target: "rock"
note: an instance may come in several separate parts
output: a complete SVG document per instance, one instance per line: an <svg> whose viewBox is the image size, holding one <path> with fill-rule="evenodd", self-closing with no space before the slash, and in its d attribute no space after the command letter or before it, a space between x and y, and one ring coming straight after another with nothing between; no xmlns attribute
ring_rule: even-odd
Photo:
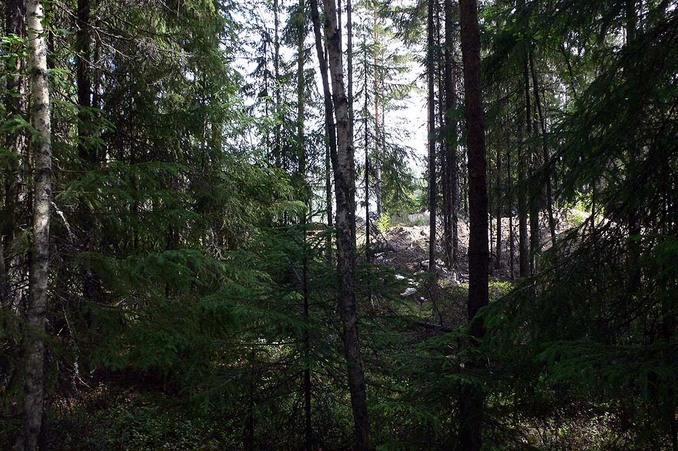
<svg viewBox="0 0 678 451"><path fill-rule="evenodd" d="M409 287L400 295L403 297L407 297L412 295L416 293L417 292L416 288L410 287Z"/></svg>
<svg viewBox="0 0 678 451"><path fill-rule="evenodd" d="M452 285L456 286L460 286L461 284L458 277L456 272L452 270L449 274L444 280Z"/></svg>
<svg viewBox="0 0 678 451"><path fill-rule="evenodd" d="M409 222L412 224L417 224L415 223L424 224L429 224L430 218L430 213L427 211L423 211L425 212L419 213L409 214L407 217Z"/></svg>

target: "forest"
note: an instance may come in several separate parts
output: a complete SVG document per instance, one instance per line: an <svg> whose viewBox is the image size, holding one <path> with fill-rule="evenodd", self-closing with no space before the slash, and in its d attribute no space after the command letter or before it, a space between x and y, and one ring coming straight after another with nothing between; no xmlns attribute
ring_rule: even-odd
<svg viewBox="0 0 678 451"><path fill-rule="evenodd" d="M2 0L0 53L0 450L302 449L309 450L678 450L678 1L668 0Z"/></svg>

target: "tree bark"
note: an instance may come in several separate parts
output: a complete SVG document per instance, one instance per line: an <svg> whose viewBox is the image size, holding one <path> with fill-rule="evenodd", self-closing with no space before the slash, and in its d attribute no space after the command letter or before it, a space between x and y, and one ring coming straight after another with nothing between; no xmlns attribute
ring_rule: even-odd
<svg viewBox="0 0 678 451"><path fill-rule="evenodd" d="M435 74L434 65L434 0L428 0L428 17L427 21L428 25L427 38L427 69L428 103L428 169L429 187L428 198L430 216L429 235L429 258L428 269L430 273L435 272L435 253L437 221L436 216L437 187L436 184L436 154L435 131L435 110L434 87L434 78Z"/></svg>
<svg viewBox="0 0 678 451"><path fill-rule="evenodd" d="M29 303L27 311L27 327L25 341L26 371L25 378L24 424L23 434L24 449L33 450L37 448L39 434L42 426L44 402L44 335L48 292L49 260L49 232L50 218L52 158L51 139L50 104L47 69L47 47L42 22L44 16L42 3L38 0L28 0L26 4L27 18L27 31L29 43L29 64L32 101L31 110L32 124L36 132L32 138L35 166L34 176L35 180L33 211L33 235Z"/></svg>
<svg viewBox="0 0 678 451"><path fill-rule="evenodd" d="M333 228L334 221L333 206L332 184L331 167L331 145L327 141L325 144L325 169L325 197L327 217L327 225L329 229ZM326 240L326 260L330 263L334 260L332 242L332 233L327 233Z"/></svg>
<svg viewBox="0 0 678 451"><path fill-rule="evenodd" d="M297 123L297 141L300 181L304 187L304 197L306 197L305 181L306 171L305 139L304 132L305 106L305 87L304 66L305 14L305 0L299 0L296 18L297 22Z"/></svg>
<svg viewBox="0 0 678 451"><path fill-rule="evenodd" d="M502 189L501 185L502 181L501 175L502 161L502 155L501 146L497 146L496 177L497 197L496 200L497 209L496 242L496 266L495 264L496 269L501 269L502 265L502 213L504 202L502 195Z"/></svg>
<svg viewBox="0 0 678 451"><path fill-rule="evenodd" d="M630 202L628 209L629 259L629 267L628 292L632 295L637 294L640 290L642 278L640 267L640 259L641 249L639 239L642 231L640 218L638 207L634 202ZM625 4L626 34L626 46L629 47L635 44L637 20L636 0L626 0ZM633 168L637 161L639 153L635 142L629 142L629 162L627 166L627 176L633 184Z"/></svg>
<svg viewBox="0 0 678 451"><path fill-rule="evenodd" d="M365 160L365 176L364 180L365 186L365 204L366 226L366 259L368 263L371 263L370 235L371 231L370 220L370 210L369 206L370 196L370 172L369 143L368 122L367 118L368 104L368 96L365 94L364 111L364 138ZM368 72L366 69L364 73L365 83L364 87L367 87ZM367 69L367 58L365 58L365 66Z"/></svg>
<svg viewBox="0 0 678 451"><path fill-rule="evenodd" d="M529 259L528 236L528 221L527 223L528 214L527 191L524 187L518 190L517 196L518 212L518 229L519 241L518 245L519 257L519 276L522 278L529 276ZM526 178L526 158L523 120L523 116L518 119L518 151L517 160L518 170L518 185L524 185Z"/></svg>
<svg viewBox="0 0 678 451"><path fill-rule="evenodd" d="M446 137L447 133L446 107L447 103L446 96L446 71L445 48L444 42L441 33L445 31L441 22L441 15L443 20L445 15L440 13L440 2L436 3L436 41L438 42L440 49L437 56L439 61L436 72L437 78L437 87L439 95L437 113L440 130L439 144L440 176L440 188L442 200L442 204L439 213L443 227L441 243L443 250L443 262L447 267L451 267L451 226L449 193L450 189L449 184L449 169L448 165L449 149L449 144Z"/></svg>
<svg viewBox="0 0 678 451"><path fill-rule="evenodd" d="M303 383L304 403L304 449L311 450L313 446L312 411L312 388L310 358L310 300L308 282L309 274L309 264L307 250L307 213L303 212L301 219L303 238L302 279L303 314L304 328L302 336L304 359ZM299 181L304 201L309 207L310 193L306 183L306 163L304 122L305 116L305 87L304 64L305 18L305 0L299 0L296 19L298 36L297 47L297 137L299 170Z"/></svg>
<svg viewBox="0 0 678 451"><path fill-rule="evenodd" d="M529 239L529 273L534 274L536 270L536 256L540 241L539 220L539 195L540 187L531 176L534 174L534 169L536 166L536 157L530 149L530 146L526 146L527 154L528 171L530 176L529 185L527 190L528 194L529 224L530 228ZM526 51L524 56L523 67L523 76L525 103L526 140L529 141L532 137L533 130L532 125L532 117L530 91L528 52Z"/></svg>
<svg viewBox="0 0 678 451"><path fill-rule="evenodd" d="M314 33L316 51L319 63L323 92L324 118L326 137L326 143L325 174L326 202L328 227L333 227L333 208L332 191L330 169L332 158L337 152L336 130L335 123L333 119L334 114L328 72L328 64L324 52L324 48L321 31L320 19L317 0L310 0L311 16ZM327 243L327 256L328 262L332 260L331 234L328 234Z"/></svg>
<svg viewBox="0 0 678 451"><path fill-rule="evenodd" d="M347 46L347 85L348 107L348 117L350 130L351 144L353 146L354 126L354 116L353 93L353 35L352 0L347 0L346 8Z"/></svg>
<svg viewBox="0 0 678 451"><path fill-rule="evenodd" d="M375 211L377 218L381 216L384 212L383 201L383 187L382 168L382 164L380 158L376 158L373 165L374 167L373 171L374 173L374 183ZM380 145L382 149L385 147L384 137L384 133L381 133L382 140ZM380 130L384 131L384 115L382 110L382 122Z"/></svg>
<svg viewBox="0 0 678 451"><path fill-rule="evenodd" d="M364 372L360 350L357 308L355 288L355 165L353 148L351 142L348 112L348 99L345 93L340 34L337 24L337 9L334 0L324 0L325 24L325 32L332 85L333 101L337 127L337 147L332 159L336 193L336 229L340 291L339 308L343 325L343 338L345 355L347 360L349 385L356 437L357 449L372 449Z"/></svg>
<svg viewBox="0 0 678 451"><path fill-rule="evenodd" d="M458 142L457 127L457 121L453 116L453 110L457 102L456 84L454 62L454 13L452 0L445 0L445 49L444 54L445 64L444 73L445 95L446 165L446 172L447 188L444 193L447 200L446 213L449 217L448 234L446 241L449 264L454 270L458 269L458 199L459 195L457 149Z"/></svg>
<svg viewBox="0 0 678 451"><path fill-rule="evenodd" d="M372 10L373 26L373 65L374 69L373 76L374 98L374 146L373 157L370 168L374 177L373 186L374 190L376 217L380 217L383 211L382 196L382 188L381 165L382 156L385 151L385 109L382 100L384 96L383 84L384 80L384 71L382 67L383 61L383 48L380 42L380 36L378 30L378 12L376 8Z"/></svg>
<svg viewBox="0 0 678 451"><path fill-rule="evenodd" d="M478 311L488 304L488 268L489 264L488 243L488 208L485 141L480 70L480 34L477 13L477 2L473 0L460 0L461 41L465 91L465 109L468 149L469 198L470 221L468 318L471 324L470 331L472 337L476 342L484 336L484 325L482 319L477 318ZM469 383L462 390L460 404L460 448L469 451L479 450L482 444L481 433L484 396L479 386ZM471 362L471 367L475 367L475 362Z"/></svg>
<svg viewBox="0 0 678 451"><path fill-rule="evenodd" d="M273 63L274 67L274 91L275 95L274 116L275 120L274 143L274 162L276 167L283 168L283 160L281 138L281 129L282 111L280 85L280 39L279 35L280 29L280 23L279 16L280 4L279 0L273 0L274 30L274 59Z"/></svg>
<svg viewBox="0 0 678 451"><path fill-rule="evenodd" d="M545 171L542 178L546 187L546 200L549 228L552 246L554 253L556 246L556 228L553 208L551 175L548 171L549 165L549 156L546 132L546 125L544 112L539 91L539 86L537 74L535 68L534 53L531 47L529 53L529 63L532 76L534 99L538 115L542 145L542 153L543 163Z"/></svg>
<svg viewBox="0 0 678 451"><path fill-rule="evenodd" d="M507 204L509 207L509 261L510 277L513 281L515 272L514 268L515 244L514 239L514 216L513 209L514 203L513 180L512 167L511 152L510 139L507 134L506 158L507 158L506 170L507 190Z"/></svg>
<svg viewBox="0 0 678 451"><path fill-rule="evenodd" d="M78 105L80 108L78 115L78 153L80 158L86 163L93 163L95 159L91 152L91 146L88 145L87 141L91 132L91 128L88 108L92 107L91 94L90 58L91 58L89 29L90 13L90 0L78 0L77 14L78 28L76 35L76 46L77 62L76 79L78 98Z"/></svg>

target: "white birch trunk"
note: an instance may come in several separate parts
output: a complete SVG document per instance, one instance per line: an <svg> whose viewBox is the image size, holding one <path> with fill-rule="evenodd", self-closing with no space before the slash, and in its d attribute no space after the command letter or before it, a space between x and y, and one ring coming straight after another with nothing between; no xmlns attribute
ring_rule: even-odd
<svg viewBox="0 0 678 451"><path fill-rule="evenodd" d="M339 308L343 325L343 339L348 368L348 377L356 436L356 449L371 449L364 371L360 352L356 298L354 282L355 260L355 164L352 144L348 102L344 84L344 73L342 64L341 37L337 22L337 8L334 0L323 0L325 16L325 33L336 121L337 143L337 153L333 158L336 198L336 221L339 277L340 281L340 291Z"/></svg>
<svg viewBox="0 0 678 451"><path fill-rule="evenodd" d="M49 235L51 188L51 140L50 101L47 70L47 46L42 21L44 17L43 6L39 0L26 0L27 30L29 42L29 65L31 96L31 110L32 124L35 130L32 140L32 146L35 164L34 171L33 239L30 275L30 293L27 314L27 327L25 341L26 368L25 377L24 425L23 447L27 450L37 449L43 416L44 378L44 345L43 336L45 328L49 267Z"/></svg>

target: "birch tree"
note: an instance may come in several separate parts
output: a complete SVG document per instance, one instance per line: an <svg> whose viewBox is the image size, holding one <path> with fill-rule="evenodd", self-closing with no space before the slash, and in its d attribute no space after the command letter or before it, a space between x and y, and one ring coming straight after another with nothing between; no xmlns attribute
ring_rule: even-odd
<svg viewBox="0 0 678 451"><path fill-rule="evenodd" d="M355 165L349 118L348 100L344 85L340 31L337 22L337 8L334 0L324 0L325 22L324 26L333 97L333 104L336 121L337 143L336 154L332 156L336 194L337 259L340 285L339 294L339 307L343 328L344 351L347 359L349 384L356 436L357 449L371 449L366 391L363 366L360 351L355 283Z"/></svg>
<svg viewBox="0 0 678 451"><path fill-rule="evenodd" d="M37 448L43 417L44 375L44 359L45 351L43 337L45 326L48 289L49 263L49 236L50 216L52 159L51 138L50 103L47 68L47 46L42 23L44 15L42 3L38 0L28 0L26 4L29 58L30 87L32 96L31 113L34 130L32 140L34 164L33 229L32 257L30 272L30 293L27 314L27 330L25 340L25 354L26 358L25 377L24 422L24 449L33 450Z"/></svg>

